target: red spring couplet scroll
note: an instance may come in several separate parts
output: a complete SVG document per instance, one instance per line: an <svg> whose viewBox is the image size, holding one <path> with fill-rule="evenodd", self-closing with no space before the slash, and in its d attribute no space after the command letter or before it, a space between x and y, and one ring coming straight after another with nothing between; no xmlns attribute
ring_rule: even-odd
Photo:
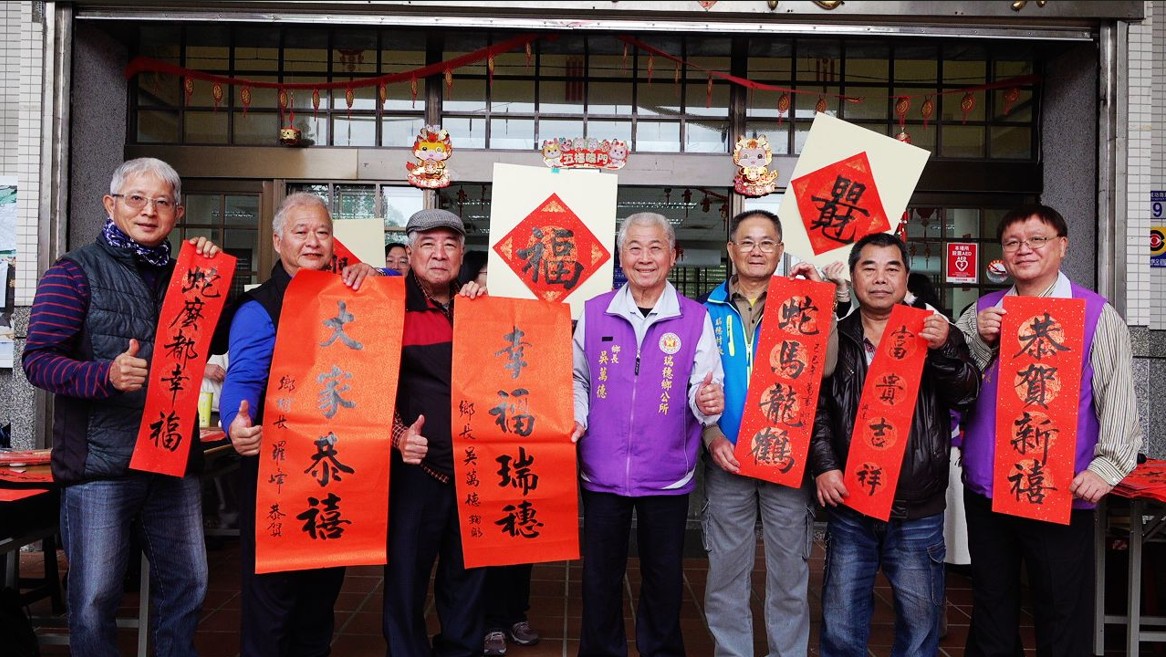
<svg viewBox="0 0 1166 657"><path fill-rule="evenodd" d="M190 452L190 443L197 434L198 417L197 404L211 340L230 289L235 269L236 258L221 251L211 259L199 254L192 243L183 242L163 303L154 337L154 345L147 378L145 406L135 446L129 467L136 470L181 477L185 472Z"/></svg>
<svg viewBox="0 0 1166 657"><path fill-rule="evenodd" d="M745 406L734 454L740 464L741 474L796 488L802 485L832 321L835 285L831 283L775 277L769 283L757 350L753 355ZM716 325L715 331L731 331L733 327ZM722 346L728 343L724 336L719 336ZM749 345L737 345L735 349L748 349Z"/></svg>
<svg viewBox="0 0 1166 657"><path fill-rule="evenodd" d="M919 335L930 312L899 304L894 306L868 371L859 404L842 482L850 494L844 501L846 505L868 516L885 521L889 519L905 452L908 445L916 402L928 349L927 341Z"/></svg>
<svg viewBox="0 0 1166 657"><path fill-rule="evenodd" d="M472 567L579 559L577 468L576 448L569 439L574 427L570 307L546 301L488 297L474 300L459 300L453 326L452 419L454 466L465 566Z"/></svg>
<svg viewBox="0 0 1166 657"><path fill-rule="evenodd" d="M369 277L354 292L339 276L323 271L299 270L285 293L265 398L256 508L256 574L332 566L385 564L386 552L391 432L399 371L404 313L403 278Z"/></svg>
<svg viewBox="0 0 1166 657"><path fill-rule="evenodd" d="M341 273L345 267L362 262L354 253L337 239L333 238L333 257L325 271L336 273ZM384 263L379 263L372 266L377 266Z"/></svg>
<svg viewBox="0 0 1166 657"><path fill-rule="evenodd" d="M993 478L993 512L1069 525L1072 505L1071 483L1074 477L1077 424L1084 356L1085 300L1008 296L1002 301L1005 312L1001 326L997 391L995 460Z"/></svg>

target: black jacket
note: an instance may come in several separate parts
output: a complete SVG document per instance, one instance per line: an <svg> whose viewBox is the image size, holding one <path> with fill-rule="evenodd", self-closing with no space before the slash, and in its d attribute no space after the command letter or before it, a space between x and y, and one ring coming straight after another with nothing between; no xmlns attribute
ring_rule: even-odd
<svg viewBox="0 0 1166 657"><path fill-rule="evenodd" d="M951 327L947 341L941 348L928 351L906 451L891 512L891 519L914 519L943 512L950 464L951 410L966 411L972 406L979 392L980 374L971 357L964 338L958 329ZM844 470L859 402L868 369L863 341L864 335L860 312L855 312L838 322L839 346L838 362L833 376L823 381L818 403L808 465L815 478L828 470Z"/></svg>

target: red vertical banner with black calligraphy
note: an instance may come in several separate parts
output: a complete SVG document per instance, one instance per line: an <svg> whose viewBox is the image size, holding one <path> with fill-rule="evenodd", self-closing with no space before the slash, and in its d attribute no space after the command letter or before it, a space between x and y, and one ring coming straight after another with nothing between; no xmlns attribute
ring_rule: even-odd
<svg viewBox="0 0 1166 657"><path fill-rule="evenodd" d="M909 441L914 412L928 349L927 341L919 335L931 311L898 304L893 308L866 376L859 404L842 482L850 495L843 502L860 513L885 521L889 519L905 452Z"/></svg>
<svg viewBox="0 0 1166 657"><path fill-rule="evenodd" d="M369 277L354 291L333 273L300 269L286 290L265 397L256 508L256 574L332 566L385 564L386 554L391 430L399 372L404 312L403 277Z"/></svg>
<svg viewBox="0 0 1166 657"><path fill-rule="evenodd" d="M212 258L199 254L193 244L183 241L165 296L154 338L154 344L147 379L143 416L129 467L138 470L180 477L185 473L190 452L190 441L197 439L198 399L212 337L230 289L235 269L236 258L220 251Z"/></svg>
<svg viewBox="0 0 1166 657"><path fill-rule="evenodd" d="M489 297L459 302L454 320L452 390L452 424L455 478L465 566L474 567L577 559L579 555L577 469L576 449L570 438L573 428L571 313L569 305L544 301Z"/></svg>
<svg viewBox="0 0 1166 657"><path fill-rule="evenodd" d="M1074 476L1077 424L1084 353L1085 301L1080 299L1006 296L1003 301L1004 314L1000 333L996 417L996 438L993 483L993 511L1005 514L1069 525L1072 505L1071 483Z"/></svg>
<svg viewBox="0 0 1166 657"><path fill-rule="evenodd" d="M792 487L801 487L826 357L827 344L833 318L834 284L774 276L769 283L756 351L753 355L744 412L734 451L741 474ZM717 325L716 332L732 331L734 327ZM717 341L724 346L730 337L721 335ZM741 345L734 348L746 349L749 345Z"/></svg>
<svg viewBox="0 0 1166 657"><path fill-rule="evenodd" d="M362 262L354 253L337 239L333 238L333 257L325 271L340 273L345 267ZM375 267L383 265L383 262L372 264Z"/></svg>

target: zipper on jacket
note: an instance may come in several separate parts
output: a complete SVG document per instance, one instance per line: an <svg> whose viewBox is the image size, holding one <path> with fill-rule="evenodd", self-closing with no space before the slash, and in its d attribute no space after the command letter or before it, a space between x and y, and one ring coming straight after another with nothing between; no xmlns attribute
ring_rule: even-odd
<svg viewBox="0 0 1166 657"><path fill-rule="evenodd" d="M637 350L632 390L631 408L629 422L629 427L635 427L636 396L638 385L638 375L640 371L641 355L641 345L637 343ZM627 431L627 438L625 464L625 491L630 493L631 489L630 480L631 458L632 447L631 443L632 431Z"/></svg>

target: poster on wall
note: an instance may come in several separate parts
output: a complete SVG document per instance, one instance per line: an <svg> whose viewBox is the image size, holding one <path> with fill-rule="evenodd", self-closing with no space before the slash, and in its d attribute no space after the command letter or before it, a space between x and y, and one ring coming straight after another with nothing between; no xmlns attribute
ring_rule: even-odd
<svg viewBox="0 0 1166 657"><path fill-rule="evenodd" d="M950 242L946 244L946 282L960 284L978 284L978 265L979 245L975 243Z"/></svg>
<svg viewBox="0 0 1166 657"><path fill-rule="evenodd" d="M804 148L791 175L791 180L778 212L782 225L786 252L821 267L837 261L846 262L852 244L869 233L895 231L930 155L928 151L819 112L811 126Z"/></svg>
<svg viewBox="0 0 1166 657"><path fill-rule="evenodd" d="M533 298L570 304L573 318L578 318L587 299L609 290L613 279L617 176L601 172L553 169L495 163L491 211L487 283L491 295L518 298Z"/></svg>
<svg viewBox="0 0 1166 657"><path fill-rule="evenodd" d="M0 301L3 305L0 315L0 369L9 369L13 368L14 350L14 330L12 324L13 301L15 285L17 203L17 178L13 176L0 176L0 286Z"/></svg>

